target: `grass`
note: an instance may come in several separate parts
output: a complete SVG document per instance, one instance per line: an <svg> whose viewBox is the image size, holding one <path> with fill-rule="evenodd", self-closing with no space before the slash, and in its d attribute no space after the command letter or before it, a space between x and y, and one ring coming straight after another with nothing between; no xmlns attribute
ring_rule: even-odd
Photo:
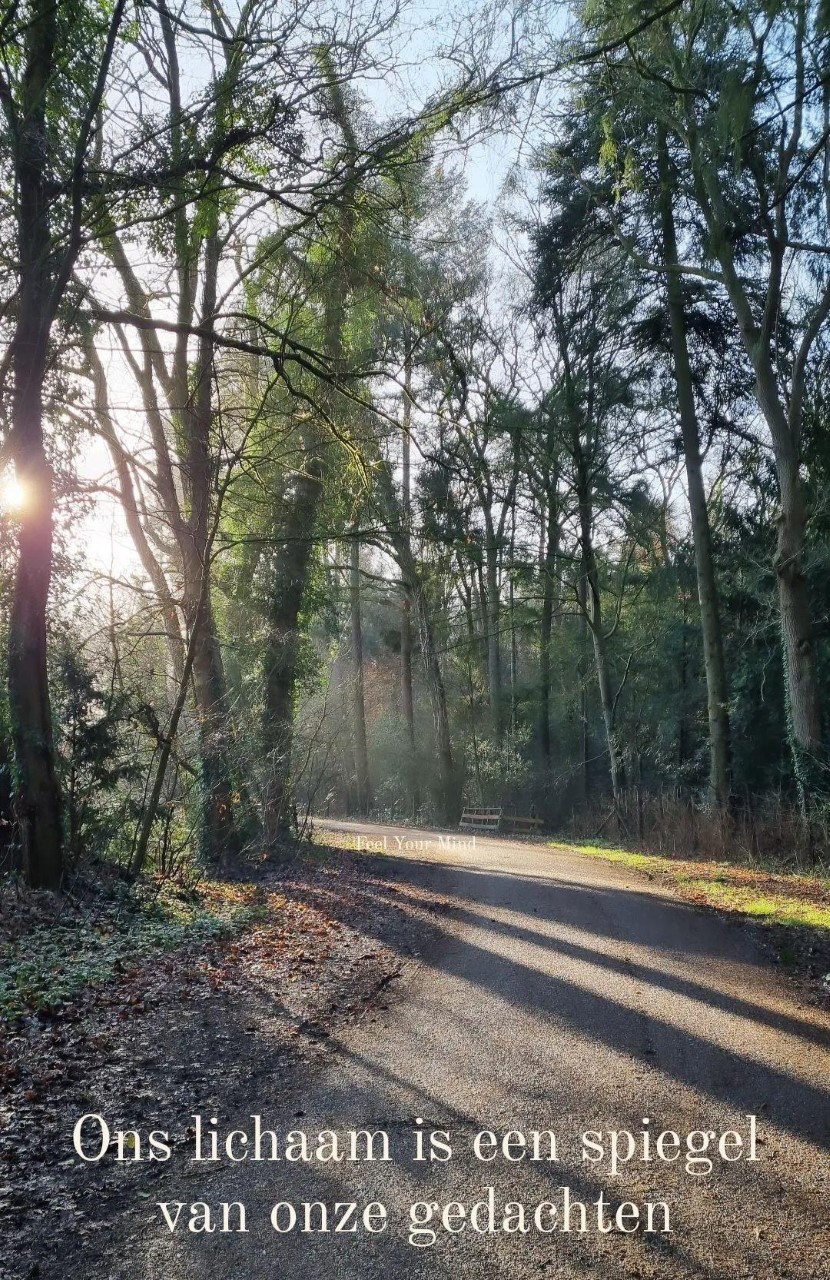
<svg viewBox="0 0 830 1280"><path fill-rule="evenodd" d="M574 843L558 840L549 843L552 848L569 848L582 855L622 865L653 878L658 877L686 900L726 912L752 918L765 923L830 931L830 880L799 874L782 874L738 863L672 858L603 845Z"/></svg>
<svg viewBox="0 0 830 1280"><path fill-rule="evenodd" d="M254 886L205 881L188 889L171 882L148 883L132 888L121 885L80 909L55 912L53 903L34 895L21 902L11 888L4 890L0 907L0 1020L59 1008L88 988L97 987L129 972L146 958L187 945L200 945L231 936L266 913Z"/></svg>

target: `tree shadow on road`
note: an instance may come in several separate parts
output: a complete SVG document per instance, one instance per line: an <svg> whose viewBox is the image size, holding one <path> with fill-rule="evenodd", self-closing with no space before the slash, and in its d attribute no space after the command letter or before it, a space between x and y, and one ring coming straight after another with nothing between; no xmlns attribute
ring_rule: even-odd
<svg viewBox="0 0 830 1280"><path fill-rule="evenodd" d="M601 888L488 873L411 858L389 855L366 858L366 925L383 942L387 911L372 913L372 903L405 896L407 883L450 897L450 910L432 910L419 899L405 904L429 918L438 935L425 960L430 966L487 990L521 1010L544 1020L553 1036L560 1026L581 1037L587 1047L594 1040L742 1113L763 1111L765 1119L813 1143L830 1146L830 1092L790 1070L792 1044L777 1038L782 1033L825 1048L828 1042L825 1027L701 983L695 971L695 956L714 957L737 967L731 977L751 977L753 962L761 963L748 940L718 919L678 902L605 886ZM699 1029L694 1032L620 1002L613 994L614 975L707 1005L755 1025L769 1064L707 1037L706 1012L702 1008ZM570 959L598 966L611 976L607 993L602 993L490 947L468 936L480 927L504 940L533 943ZM674 951L689 951L689 977L663 971L655 964L630 963L590 945L591 934L659 952L671 941ZM544 921L586 933L586 942L558 938L531 927L526 914L515 921L496 919L486 911L533 888L524 911L536 909ZM336 895L326 899L326 910L336 915ZM635 914L621 935L618 925L633 909Z"/></svg>

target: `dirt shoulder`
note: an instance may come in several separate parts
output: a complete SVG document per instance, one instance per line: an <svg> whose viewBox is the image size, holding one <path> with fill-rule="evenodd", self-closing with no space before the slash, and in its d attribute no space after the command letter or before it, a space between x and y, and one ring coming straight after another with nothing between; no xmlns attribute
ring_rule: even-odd
<svg viewBox="0 0 830 1280"><path fill-rule="evenodd" d="M211 938L201 928L172 948L141 955L131 967L125 961L59 1002L4 1018L0 1037L0 1276L36 1278L72 1274L73 1260L90 1276L117 1274L118 1241L164 1182L166 1165L132 1164L84 1165L72 1149L72 1130L78 1118L91 1111L103 1114L110 1128L147 1130L176 1116L180 1127L169 1135L174 1146L191 1141L188 1121L193 1109L231 1114L266 1089L271 1097L327 1061L329 1040L337 1026L358 1018L372 1018L429 940L429 912L437 909L433 894L411 891L399 903L388 873L374 861L319 848L311 857L261 872L229 889L238 907L236 925ZM14 942L24 956L27 934L44 928L44 905L24 903ZM83 911L75 913L79 941L90 920ZM73 927L64 914L62 928Z"/></svg>
<svg viewBox="0 0 830 1280"><path fill-rule="evenodd" d="M825 874L804 875L725 861L669 857L611 846L549 841L546 846L621 865L700 908L715 911L752 932L754 938L773 963L781 966L801 988L801 998L810 1005L830 1009L830 883Z"/></svg>

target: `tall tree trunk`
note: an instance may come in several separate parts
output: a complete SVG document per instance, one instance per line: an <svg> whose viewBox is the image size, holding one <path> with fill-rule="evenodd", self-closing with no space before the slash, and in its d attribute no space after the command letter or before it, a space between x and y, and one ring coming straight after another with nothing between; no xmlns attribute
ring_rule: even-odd
<svg viewBox="0 0 830 1280"><path fill-rule="evenodd" d="M591 636L609 759L610 776L615 806L619 806L622 799L622 769L617 746L614 721L615 717L615 700L612 692L607 649L607 640L603 628L600 585L592 537L592 515L586 489L580 485L579 501L580 511L580 535L582 562L582 574L585 585L586 616Z"/></svg>
<svg viewBox="0 0 830 1280"><path fill-rule="evenodd" d="M45 369L45 338L31 332L38 327L21 314L15 345L14 450L16 473L25 498L20 516L15 577L8 636L9 678L9 705L15 760L15 808L21 844L21 863L27 882L34 888L58 888L63 868L62 803L55 758L47 668L47 607L52 565L52 476L43 445L41 387ZM20 300L21 313L37 303L22 286Z"/></svg>
<svg viewBox="0 0 830 1280"><path fill-rule="evenodd" d="M238 797L233 783L231 761L232 735L224 669L214 615L208 597L203 610L203 621L196 634L192 672L194 697L198 720L201 766L202 815L201 846L203 859L211 862L225 863L239 854L241 845L237 822ZM190 627L194 626L195 612L189 599L186 608Z"/></svg>
<svg viewBox="0 0 830 1280"><path fill-rule="evenodd" d="M499 555L498 544L490 536L485 553L486 593L486 631L488 683L491 725L494 742L499 746L503 735L504 723L500 631Z"/></svg>
<svg viewBox="0 0 830 1280"><path fill-rule="evenodd" d="M694 129L689 136L696 195L708 223L713 249L721 266L725 287L734 311L743 343L755 374L756 399L769 429L777 471L780 505L774 566L777 578L788 708L789 732L795 771L803 792L810 772L809 759L821 756L823 748L820 697L809 590L804 567L807 520L807 505L801 471L801 387L794 385L787 406L776 375L773 341L768 318L777 316L781 284L771 278L763 323L759 325L736 264L717 172L702 155ZM784 249L780 236L773 249L779 261ZM793 378L803 377L803 363L798 365Z"/></svg>
<svg viewBox="0 0 830 1280"><path fill-rule="evenodd" d="M54 307L51 262L53 251L47 191L49 144L44 100L56 53L56 11L50 4L37 7L26 28L21 120L15 141L18 194L18 245L20 269L16 329L12 341L13 394L12 453L24 500L20 514L16 567L8 639L9 669L9 704L15 760L15 806L24 875L31 887L58 888L63 872L62 803L56 766L47 669L47 606L52 567L53 511L52 471L44 449L42 391L47 369L49 338Z"/></svg>
<svg viewBox="0 0 830 1280"><path fill-rule="evenodd" d="M266 837L271 843L291 828L291 754L295 690L299 649L299 620L314 547L313 534L323 490L324 462L318 450L310 453L304 472L296 481L293 499L287 504L287 516L280 535L283 542L269 599L268 631L264 661L264 704L262 726L262 741L266 765L264 793L264 821Z"/></svg>
<svg viewBox="0 0 830 1280"><path fill-rule="evenodd" d="M682 776L688 756L687 701L688 679L688 658L686 592L681 579L681 594L683 602L683 613L681 627L681 646L679 658L678 688L679 696L679 710L677 734L678 773Z"/></svg>
<svg viewBox="0 0 830 1280"><path fill-rule="evenodd" d="M546 572L543 582L543 592L539 639L539 687L538 732L540 752L544 763L549 764L551 757L551 647L553 600L553 585Z"/></svg>
<svg viewBox="0 0 830 1280"><path fill-rule="evenodd" d="M171 714L167 729L161 741L161 749L155 771L153 785L147 798L129 865L130 875L137 876L143 869L147 858L152 830L158 810L167 769L186 700L203 619L203 609L207 599L208 575L205 571L199 596L196 603L189 633L180 687Z"/></svg>
<svg viewBox="0 0 830 1280"><path fill-rule="evenodd" d="M400 645L401 675L401 700L409 750L410 788L412 816L416 816L420 806L420 796L417 778L418 765L414 710L412 661L413 645L412 616L412 597L407 585L403 584L401 607ZM411 422L412 361L410 332L408 325L405 340L402 428L402 478L401 501L404 532L411 544Z"/></svg>
<svg viewBox="0 0 830 1280"><path fill-rule="evenodd" d="M357 808L360 815L368 815L371 805L371 801L365 711L363 645L361 607L360 546L357 537L353 535L350 546L350 604L353 713L353 727L355 747L355 765Z"/></svg>
<svg viewBox="0 0 830 1280"><path fill-rule="evenodd" d="M237 856L241 848L236 816L237 802L231 763L232 736L224 668L210 589L209 532L215 502L211 431L213 421L212 388L214 368L214 344L206 334L199 339L192 387L181 416L186 430L185 470L189 508L185 527L182 531L185 611L191 629L201 609L201 623L196 633L193 666L193 684L199 728L202 780L201 847L205 860L224 862ZM218 205L214 203L209 214L214 224L205 242L204 269L201 305L202 327L211 331L215 318L220 248L218 230ZM202 584L206 576L208 585L202 599Z"/></svg>
<svg viewBox="0 0 830 1280"><path fill-rule="evenodd" d="M418 764L415 725L412 666L413 642L412 611L412 597L408 587L403 588L401 602L400 649L401 672L401 703L405 727L409 759L409 787L412 816L415 817L420 807L420 794L417 777Z"/></svg>
<svg viewBox="0 0 830 1280"><path fill-rule="evenodd" d="M403 526L402 515L388 464L381 463L377 471L377 495L394 554L418 620L422 657L433 717L437 763L438 767L434 789L434 801L439 820L448 824L457 821L460 810L460 796L452 752L446 694L427 600L411 546Z"/></svg>
<svg viewBox="0 0 830 1280"><path fill-rule="evenodd" d="M518 645L515 621L515 595L513 570L515 561L515 504L511 514L511 527L508 599L508 607L510 646L510 730L511 744L515 745L518 709Z"/></svg>
<svg viewBox="0 0 830 1280"><path fill-rule="evenodd" d="M589 720L588 677L589 661L587 611L587 586L584 578L581 574L577 592L580 607L579 630L579 648L580 652L579 669L580 690L579 691L580 787L583 806L587 806L590 797L592 772L591 736Z"/></svg>
<svg viewBox="0 0 830 1280"><path fill-rule="evenodd" d="M597 617L600 626L590 625L599 690L609 758L610 775L614 800L617 806L622 802L622 771L615 737L614 714L614 705L607 654L607 642L601 628L601 616Z"/></svg>
<svg viewBox="0 0 830 1280"><path fill-rule="evenodd" d="M406 571L419 621L422 653L432 709L438 764L437 786L435 791L436 807L439 819L448 825L458 821L460 810L460 798L452 752L446 694L427 601L413 562Z"/></svg>
<svg viewBox="0 0 830 1280"><path fill-rule="evenodd" d="M162 614L171 662L173 680L177 691L180 687L183 675L186 648L181 632L178 610L162 566L150 545L143 521L147 517L144 509L140 511L129 456L119 441L110 408L105 369L91 337L87 343L86 356L94 389L94 402L98 429L108 448L119 484L119 495L126 525L141 563L157 595Z"/></svg>
<svg viewBox="0 0 830 1280"><path fill-rule="evenodd" d="M178 263L178 319L184 330L177 337L168 372L157 336L150 329L140 331L144 365L135 367L155 454L158 491L168 526L173 533L182 583L182 604L188 636L192 631L198 608L202 613L192 665L192 690L198 725L202 778L200 825L201 854L209 862L235 857L241 844L235 815L240 807L236 795L246 789L235 784L231 762L233 736L221 650L210 591L200 605L211 524L216 500L211 436L213 424L212 392L214 345L207 335L200 338L195 363L189 363L186 327L194 323L196 272L185 209L180 209L175 218L176 243L181 247ZM141 525L125 503L127 523L168 617L174 665L180 665L182 650L163 571L153 572L141 543L146 544L146 525ZM109 235L106 246L134 310L148 320L152 318L149 304L117 235ZM216 228L206 237L201 317L204 327L211 328L215 316L220 245ZM185 493L185 508L181 506L157 383L163 388L170 414L180 422L176 441L182 453L179 468Z"/></svg>
<svg viewBox="0 0 830 1280"><path fill-rule="evenodd" d="M763 361L757 370L756 381L759 401L768 423L779 418L778 438L786 447L775 448L780 498L780 510L777 521L777 545L774 565L777 579L791 732L797 756L803 752L809 757L820 757L822 750L822 722L814 637L808 585L804 565L807 519L807 506L799 459L790 435L784 436L786 416L778 398L773 371L768 361ZM796 773L804 780L803 761L796 758Z"/></svg>
<svg viewBox="0 0 830 1280"><path fill-rule="evenodd" d="M313 427L305 444L307 460L304 472L298 479L285 528L285 539L272 595L265 667L265 703L263 712L262 737L268 766L264 800L266 836L272 841L291 826L291 754L301 606L312 562L315 523L323 496L329 456L321 422ZM338 394L338 385L346 374L344 330L352 267L355 202L360 180L355 163L359 148L349 113L333 68L329 67L330 110L344 137L347 174L339 202L329 279L324 283L323 346L331 367L331 381L320 385L321 419L335 420L344 402Z"/></svg>
<svg viewBox="0 0 830 1280"><path fill-rule="evenodd" d="M543 537L544 545L542 565L543 587L539 647L539 697L538 726L540 750L544 762L549 764L552 752L551 729L551 652L552 623L555 597L555 577L559 538L558 509L555 490L548 483Z"/></svg>
<svg viewBox="0 0 830 1280"><path fill-rule="evenodd" d="M684 300L678 265L676 235L672 205L672 180L665 131L658 130L658 159L660 170L660 209L673 360L688 489L696 569L707 693L710 759L710 792L713 802L720 807L728 806L730 791L730 734L727 682L718 597L706 496L703 480L698 425L688 347Z"/></svg>

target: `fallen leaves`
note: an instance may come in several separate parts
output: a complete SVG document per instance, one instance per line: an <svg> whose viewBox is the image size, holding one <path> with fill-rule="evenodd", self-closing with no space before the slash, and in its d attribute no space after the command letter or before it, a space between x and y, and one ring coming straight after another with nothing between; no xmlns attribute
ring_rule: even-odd
<svg viewBox="0 0 830 1280"><path fill-rule="evenodd" d="M93 983L77 986L57 1005L28 1007L0 1027L0 1162L14 1172L12 1193L0 1198L0 1228L8 1254L28 1276L46 1248L37 1238L38 1224L53 1204L67 1205L50 1229L48 1249L57 1268L71 1252L65 1232L108 1243L113 1223L124 1223L142 1194L130 1161L103 1179L72 1156L70 1134L82 1113L103 1108L114 1127L132 1128L163 1115L179 1122L170 1140L187 1143L187 1120L194 1104L232 1106L234 1098L247 1099L259 1079L274 1089L290 1073L331 1053L332 1018L358 1016L373 1005L400 969L400 952L411 954L415 911L392 911L390 886L343 858L328 864L263 870L257 883L203 883L176 900L171 886L172 919L236 915L233 931L182 928L178 944L126 956ZM23 923L11 927L0 908L0 939L22 950L40 929L52 927L55 904L47 900L25 904ZM117 940L118 921L91 923L81 910L68 910L60 927L112 947Z"/></svg>

